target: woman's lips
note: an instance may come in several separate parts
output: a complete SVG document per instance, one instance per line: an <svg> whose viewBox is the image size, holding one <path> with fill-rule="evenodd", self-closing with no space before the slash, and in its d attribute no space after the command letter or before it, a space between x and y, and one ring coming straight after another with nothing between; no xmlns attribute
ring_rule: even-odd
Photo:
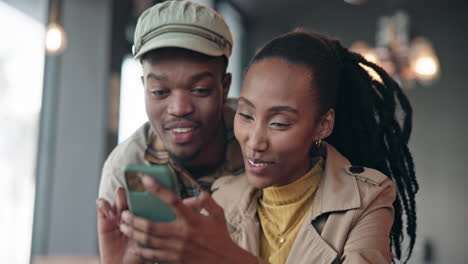
<svg viewBox="0 0 468 264"><path fill-rule="evenodd" d="M247 170L255 174L259 174L269 167L270 167L275 163L273 162L268 162L261 160L257 159L253 159L247 158L246 160L245 158L246 168Z"/></svg>

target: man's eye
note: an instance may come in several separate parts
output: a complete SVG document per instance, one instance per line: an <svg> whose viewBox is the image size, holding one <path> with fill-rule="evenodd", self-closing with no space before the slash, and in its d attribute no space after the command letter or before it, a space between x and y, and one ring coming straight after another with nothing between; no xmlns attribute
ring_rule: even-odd
<svg viewBox="0 0 468 264"><path fill-rule="evenodd" d="M197 96L206 96L210 94L211 90L210 88L196 88L191 90L192 94L196 95Z"/></svg>
<svg viewBox="0 0 468 264"><path fill-rule="evenodd" d="M169 94L170 91L169 90L159 89L157 90L151 90L150 93L154 96L159 97L163 97Z"/></svg>
<svg viewBox="0 0 468 264"><path fill-rule="evenodd" d="M239 113L238 114L244 119L249 120L253 120L253 117L247 114Z"/></svg>

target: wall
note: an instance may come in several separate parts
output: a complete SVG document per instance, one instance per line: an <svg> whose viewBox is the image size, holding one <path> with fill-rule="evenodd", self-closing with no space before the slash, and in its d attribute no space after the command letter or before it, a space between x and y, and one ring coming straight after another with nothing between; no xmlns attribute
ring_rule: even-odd
<svg viewBox="0 0 468 264"><path fill-rule="evenodd" d="M68 46L62 57L46 57L46 73L44 81L44 97L41 129L36 196L36 208L34 224L33 255L97 255L97 246L95 200L97 196L98 184L105 153L106 103L106 92L108 84L111 0L89 1L64 0L62 16L63 25L68 35Z"/></svg>

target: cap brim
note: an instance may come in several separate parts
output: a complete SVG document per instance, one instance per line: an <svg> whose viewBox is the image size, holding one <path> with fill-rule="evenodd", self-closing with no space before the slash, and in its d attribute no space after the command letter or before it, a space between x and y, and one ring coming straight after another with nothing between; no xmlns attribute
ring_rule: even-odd
<svg viewBox="0 0 468 264"><path fill-rule="evenodd" d="M218 56L225 55L229 57L216 43L200 36L195 35L187 33L171 33L169 37L168 34L166 34L156 37L146 42L134 56L135 59L139 59L144 54L150 51L155 49L172 47L177 48L182 48L190 50L204 54L210 56Z"/></svg>

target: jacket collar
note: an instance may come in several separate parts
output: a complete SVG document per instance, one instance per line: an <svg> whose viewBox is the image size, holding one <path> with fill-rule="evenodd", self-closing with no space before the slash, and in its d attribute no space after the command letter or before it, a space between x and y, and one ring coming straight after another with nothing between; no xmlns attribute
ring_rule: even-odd
<svg viewBox="0 0 468 264"><path fill-rule="evenodd" d="M321 181L315 195L314 202L311 214L311 221L326 213L349 210L359 208L361 204L358 186L355 178L347 173L344 169L350 166L350 162L343 156L331 145L325 144L324 149L326 157L324 174L321 178ZM228 191L238 197L237 204L230 208L226 208L228 212L232 210L232 214L237 214L239 210L248 217L254 216L257 209L257 201L261 194L261 190L256 189L247 183L246 177L242 177L243 179L238 179L240 184L234 184L236 187Z"/></svg>
<svg viewBox="0 0 468 264"><path fill-rule="evenodd" d="M314 205L312 209L311 219L312 221L323 214L331 212L342 211L358 208L362 205L361 204L358 187L355 177L350 176L345 170L345 168L350 166L350 162L336 150L333 146L326 144L326 163L324 173L314 199Z"/></svg>

